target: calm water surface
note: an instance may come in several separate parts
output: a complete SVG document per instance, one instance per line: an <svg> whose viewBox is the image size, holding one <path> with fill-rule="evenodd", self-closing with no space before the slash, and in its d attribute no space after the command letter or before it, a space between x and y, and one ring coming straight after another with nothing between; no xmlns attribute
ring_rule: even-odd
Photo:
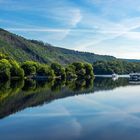
<svg viewBox="0 0 140 140"><path fill-rule="evenodd" d="M87 81L79 81L65 82L67 81L42 82L32 81L32 80L16 82L17 81L7 82L0 85L0 139L3 140L71 140L120 140L118 139L127 140L140 140L140 85L136 84L130 84L128 78L120 78L114 82L111 78L96 78L95 80Z"/></svg>

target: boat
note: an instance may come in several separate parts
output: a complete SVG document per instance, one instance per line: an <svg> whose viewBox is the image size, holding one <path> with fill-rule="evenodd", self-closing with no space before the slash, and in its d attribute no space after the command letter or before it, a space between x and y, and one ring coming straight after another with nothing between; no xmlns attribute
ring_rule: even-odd
<svg viewBox="0 0 140 140"><path fill-rule="evenodd" d="M112 78L114 81L118 79L118 74L113 73L112 76Z"/></svg>
<svg viewBox="0 0 140 140"><path fill-rule="evenodd" d="M131 73L129 74L130 78L130 81L140 81L140 73Z"/></svg>

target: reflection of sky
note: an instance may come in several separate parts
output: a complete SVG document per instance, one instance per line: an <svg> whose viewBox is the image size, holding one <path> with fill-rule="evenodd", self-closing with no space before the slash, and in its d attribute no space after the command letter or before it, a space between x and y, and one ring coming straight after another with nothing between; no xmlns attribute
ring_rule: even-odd
<svg viewBox="0 0 140 140"><path fill-rule="evenodd" d="M96 140L105 139L111 139L116 140L120 139L135 140L139 140L140 134L139 135L140 127L140 86L129 86L125 87L117 88L115 90L109 91L103 91L93 94L76 96L58 100L46 105L33 108L28 108L23 111L9 117L0 121L0 136L3 140L16 139L26 140L35 139L33 140L42 139L47 139L51 140L56 139L56 140L63 139L98 139Z"/></svg>

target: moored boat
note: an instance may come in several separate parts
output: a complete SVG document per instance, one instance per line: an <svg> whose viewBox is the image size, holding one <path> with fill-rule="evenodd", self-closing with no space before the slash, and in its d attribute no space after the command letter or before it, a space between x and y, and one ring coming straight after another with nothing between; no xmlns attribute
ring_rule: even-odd
<svg viewBox="0 0 140 140"><path fill-rule="evenodd" d="M140 73L130 73L129 76L130 76L130 80L135 81L140 81Z"/></svg>
<svg viewBox="0 0 140 140"><path fill-rule="evenodd" d="M114 81L118 79L118 74L114 73L112 74L112 78Z"/></svg>

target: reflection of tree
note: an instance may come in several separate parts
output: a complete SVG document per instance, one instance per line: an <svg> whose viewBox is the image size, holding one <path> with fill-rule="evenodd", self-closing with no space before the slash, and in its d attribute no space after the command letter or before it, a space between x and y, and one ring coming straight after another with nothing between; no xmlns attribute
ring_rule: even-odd
<svg viewBox="0 0 140 140"><path fill-rule="evenodd" d="M86 80L86 89L93 89L94 87L94 79L90 79Z"/></svg>
<svg viewBox="0 0 140 140"><path fill-rule="evenodd" d="M108 90L113 89L117 87L123 86L127 86L129 83L129 79L127 78L118 78L118 79L114 81L110 78L95 78L95 82L94 87L95 91L99 90L97 91L104 90Z"/></svg>
<svg viewBox="0 0 140 140"><path fill-rule="evenodd" d="M64 87L66 82L65 79L61 80L60 79L58 80L59 79L55 80L53 86L52 84L51 90L55 92L61 91L62 87Z"/></svg>
<svg viewBox="0 0 140 140"><path fill-rule="evenodd" d="M24 84L24 80L12 80L10 83L10 87L13 89L12 92L17 93L23 88Z"/></svg>
<svg viewBox="0 0 140 140"><path fill-rule="evenodd" d="M40 81L36 81L36 88L39 89L39 88L42 89L42 88L47 89L51 89L52 85L54 85L54 80L38 80Z"/></svg>
<svg viewBox="0 0 140 140"><path fill-rule="evenodd" d="M19 93L24 84L24 81L22 80L18 81L16 80L12 81L14 80L10 81L6 81L2 83L0 83L0 100L1 100L8 97L9 96L13 96L11 95L15 94Z"/></svg>
<svg viewBox="0 0 140 140"><path fill-rule="evenodd" d="M91 88L92 90L93 86L93 81L95 80L91 79L86 79L88 80L82 79L77 79L77 80L69 82L68 84L67 82L67 85L71 90L76 91L83 91L87 89L90 89Z"/></svg>
<svg viewBox="0 0 140 140"><path fill-rule="evenodd" d="M25 79L24 87L21 89L24 91L34 91L36 88L36 81L31 79L27 79L26 81Z"/></svg>
<svg viewBox="0 0 140 140"><path fill-rule="evenodd" d="M19 110L21 110L28 107L31 107L44 104L44 102L48 103L56 99L62 98L75 95L81 94L94 93L95 91L104 90L108 90L113 89L120 86L124 86L128 85L128 80L123 78L119 78L118 80L114 81L110 78L96 78L95 81L93 79L83 80L75 80L67 81L63 80L47 81L37 81L33 80L17 81L10 81L3 83L0 84L0 118L7 116Z"/></svg>
<svg viewBox="0 0 140 140"><path fill-rule="evenodd" d="M9 92L10 86L10 81L6 81L1 83L0 84L0 95L3 94L7 94L5 93Z"/></svg>

